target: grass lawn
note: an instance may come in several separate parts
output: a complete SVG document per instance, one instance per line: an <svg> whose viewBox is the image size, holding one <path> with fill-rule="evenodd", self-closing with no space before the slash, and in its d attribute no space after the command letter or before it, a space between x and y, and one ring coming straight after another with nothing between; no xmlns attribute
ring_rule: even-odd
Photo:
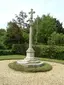
<svg viewBox="0 0 64 85"><path fill-rule="evenodd" d="M64 64L64 60L60 60L54 59L44 58L40 58L40 60L45 61L54 62Z"/></svg>
<svg viewBox="0 0 64 85"><path fill-rule="evenodd" d="M26 57L23 55L6 55L4 56L0 56L0 60L13 60L24 59ZM64 64L64 60L59 60L46 58L39 58L40 60L45 61L54 62Z"/></svg>
<svg viewBox="0 0 64 85"><path fill-rule="evenodd" d="M0 60L13 60L22 59L26 56L20 55L3 55L5 56L0 56Z"/></svg>
<svg viewBox="0 0 64 85"><path fill-rule="evenodd" d="M13 63L9 63L8 66L12 69L17 70L15 71L28 72L46 72L52 70L52 66L49 64L45 63L41 66L33 66L29 65L31 66L26 66L19 64L16 63L18 62L11 62Z"/></svg>

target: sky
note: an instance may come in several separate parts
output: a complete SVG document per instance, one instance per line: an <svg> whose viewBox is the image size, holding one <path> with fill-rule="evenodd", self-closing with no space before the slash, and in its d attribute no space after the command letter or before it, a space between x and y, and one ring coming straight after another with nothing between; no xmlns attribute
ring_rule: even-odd
<svg viewBox="0 0 64 85"><path fill-rule="evenodd" d="M7 23L13 19L14 17L15 19L15 14L17 14L18 15L21 10L22 10L28 14L29 11L30 13L30 10L32 7L35 12L34 17L38 16L36 15L42 16L44 13L46 15L50 13L50 15L56 18L61 22L63 23L63 28L64 26L64 0L0 0L0 28L6 28L7 27Z"/></svg>

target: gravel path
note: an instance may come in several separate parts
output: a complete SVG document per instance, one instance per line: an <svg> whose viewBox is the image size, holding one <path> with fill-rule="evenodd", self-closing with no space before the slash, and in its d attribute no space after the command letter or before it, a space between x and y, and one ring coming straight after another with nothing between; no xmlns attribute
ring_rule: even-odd
<svg viewBox="0 0 64 85"><path fill-rule="evenodd" d="M64 85L64 65L56 63L48 62L49 63L53 66L53 69L52 70L48 72L34 73L27 73L23 72L22 74L22 72L18 72L13 70L8 67L8 63L13 62L12 60L6 60L4 61L0 61L0 85Z"/></svg>

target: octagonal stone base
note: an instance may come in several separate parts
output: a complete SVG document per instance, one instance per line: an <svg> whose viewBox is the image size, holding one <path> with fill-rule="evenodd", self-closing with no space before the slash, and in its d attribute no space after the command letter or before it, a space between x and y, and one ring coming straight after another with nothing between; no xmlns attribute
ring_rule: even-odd
<svg viewBox="0 0 64 85"><path fill-rule="evenodd" d="M36 52L32 49L34 48L28 48L27 52L26 50L27 54L27 55L25 59L23 60L21 60L17 61L17 64L20 64L26 66L39 66L43 65L43 62L38 59L39 58L34 57L34 52Z"/></svg>
<svg viewBox="0 0 64 85"><path fill-rule="evenodd" d="M39 60L37 60L37 58L31 60L27 60L26 58L23 60L19 60L18 59L17 64L23 65L28 67L29 66L42 66L43 64L43 62Z"/></svg>

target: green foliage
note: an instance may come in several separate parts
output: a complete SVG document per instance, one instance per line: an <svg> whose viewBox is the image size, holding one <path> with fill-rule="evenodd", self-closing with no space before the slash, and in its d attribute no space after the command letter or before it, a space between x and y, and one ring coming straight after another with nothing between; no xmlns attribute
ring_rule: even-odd
<svg viewBox="0 0 64 85"><path fill-rule="evenodd" d="M53 58L53 57L55 53L55 48L52 46L40 45L36 45L35 48L36 55L34 56L39 57L44 57Z"/></svg>
<svg viewBox="0 0 64 85"><path fill-rule="evenodd" d="M12 48L12 52L15 54L21 54L25 55L26 53L27 48L28 48L26 44L13 44Z"/></svg>
<svg viewBox="0 0 64 85"><path fill-rule="evenodd" d="M6 32L6 30L4 29L0 29L0 36L3 36Z"/></svg>
<svg viewBox="0 0 64 85"><path fill-rule="evenodd" d="M0 50L0 55L12 55L12 53L13 55L12 50Z"/></svg>
<svg viewBox="0 0 64 85"><path fill-rule="evenodd" d="M29 29L27 27L26 29L22 29L23 39L24 37L24 42L27 43L29 42Z"/></svg>
<svg viewBox="0 0 64 85"><path fill-rule="evenodd" d="M35 50L35 55L39 57L44 57L53 58L60 59L64 59L64 50L62 46L61 48L60 45L64 46L62 45L64 45L64 30L62 26L62 22L61 24L60 21L55 18L54 18L48 14L49 15L44 15L41 17L38 16L33 22L33 43L37 43L38 44L42 43L44 44L48 44L51 46L48 46L44 45L46 46L41 45L33 46ZM0 47L1 53L0 51L1 55L9 54L6 52L8 51L4 51L2 50L8 49L12 49L12 52L15 54L24 54L25 56L26 52L26 49L27 51L28 45L25 43L28 43L29 39L29 28L26 28L25 30L24 25L25 22L24 21L26 17L27 16L25 16L22 15L27 13L21 12L20 11L19 15L16 15L16 20L8 23L7 28L7 30L3 29L0 29ZM58 45L60 46L55 46ZM23 30L22 28L23 26ZM5 46L6 44L6 48ZM23 18L24 17L24 20Z"/></svg>
<svg viewBox="0 0 64 85"><path fill-rule="evenodd" d="M53 44L58 45L64 45L64 34L60 33L61 34L54 32L51 34L51 37L49 37L48 42L48 44L52 44L53 46Z"/></svg>
<svg viewBox="0 0 64 85"><path fill-rule="evenodd" d="M64 46L60 46L52 45L48 46L50 45L38 45L34 46L36 56L35 54L36 57L51 58L56 59L60 59L64 60Z"/></svg>
<svg viewBox="0 0 64 85"><path fill-rule="evenodd" d="M53 67L49 64L45 63L41 66L35 67L32 66L28 67L18 64L16 63L18 62L12 62L14 63L9 63L8 66L12 69L16 70L16 71L29 72L43 72L50 71L52 68Z"/></svg>
<svg viewBox="0 0 64 85"><path fill-rule="evenodd" d="M5 50L7 48L4 46L5 45L1 43L0 46L0 50Z"/></svg>
<svg viewBox="0 0 64 85"><path fill-rule="evenodd" d="M7 31L6 36L4 43L8 48L11 48L13 44L19 44L24 43L24 39L22 35L22 31L15 23L11 22L9 22L7 27Z"/></svg>
<svg viewBox="0 0 64 85"><path fill-rule="evenodd" d="M50 36L54 31L58 33L62 33L63 28L61 23L60 23L58 19L57 21L57 19L52 17L48 14L49 15L44 15L40 18L41 17L37 17L34 22L33 25L34 35L33 33L35 42L37 37L37 42L42 43L46 43L47 45L48 37L50 37ZM38 23L37 24L37 22L38 22ZM38 26L37 27L37 25L38 25ZM36 35L37 35L37 36L36 37Z"/></svg>
<svg viewBox="0 0 64 85"><path fill-rule="evenodd" d="M23 59L26 57L22 55L0 55L0 60L12 60Z"/></svg>
<svg viewBox="0 0 64 85"><path fill-rule="evenodd" d="M6 30L4 29L0 29L0 44L3 44L5 38L6 32Z"/></svg>
<svg viewBox="0 0 64 85"><path fill-rule="evenodd" d="M0 55L0 60L14 60L23 59L27 56L19 55L2 55L1 57ZM64 64L64 60L51 59L47 58L38 58L42 61L46 61L59 63Z"/></svg>
<svg viewBox="0 0 64 85"><path fill-rule="evenodd" d="M27 24L25 22L25 18L27 18L27 16L25 12L21 11L20 11L19 15L16 14L15 18L17 19L13 19L13 22L17 24L20 28L22 28L26 27Z"/></svg>

